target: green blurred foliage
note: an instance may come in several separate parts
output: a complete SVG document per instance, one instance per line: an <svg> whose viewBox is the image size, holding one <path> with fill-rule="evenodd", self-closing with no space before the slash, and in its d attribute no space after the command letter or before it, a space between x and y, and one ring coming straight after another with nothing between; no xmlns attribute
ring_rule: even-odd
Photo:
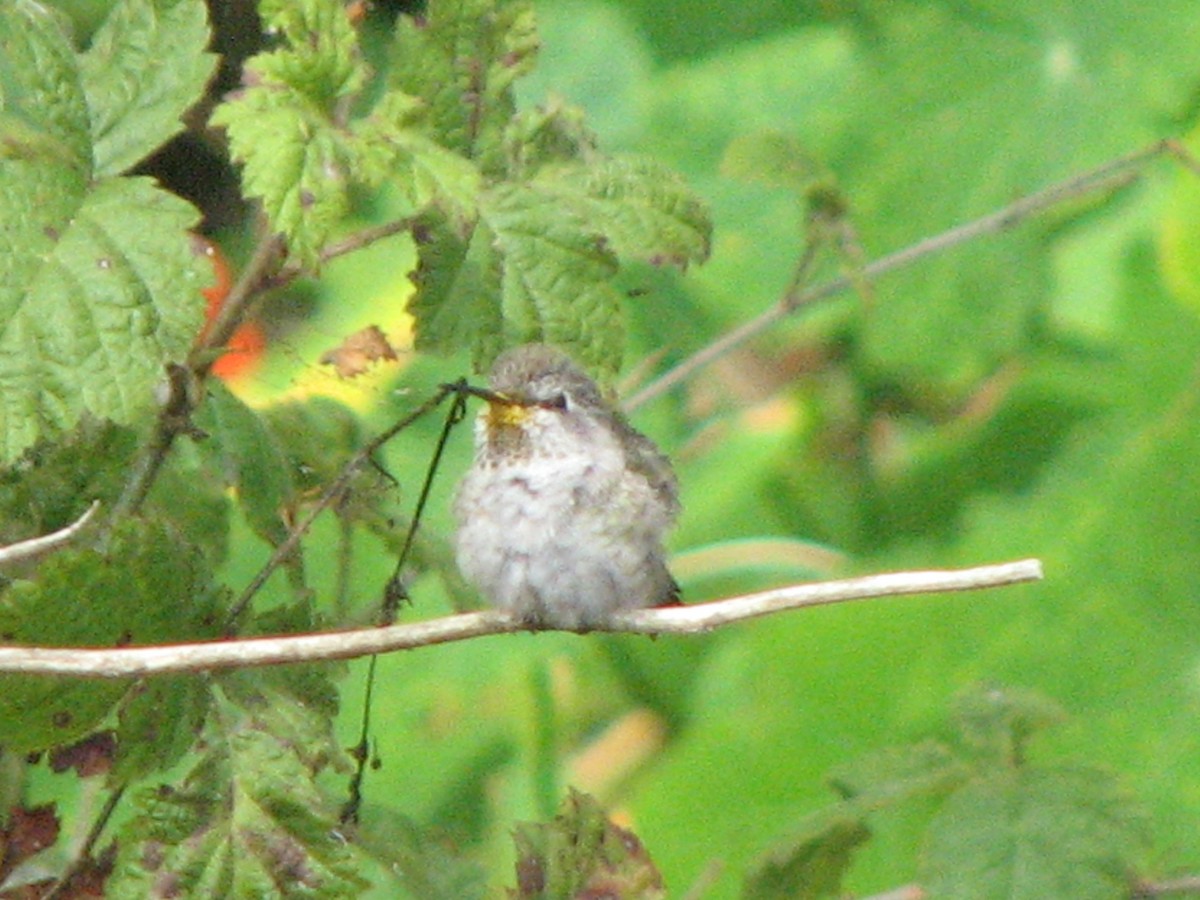
<svg viewBox="0 0 1200 900"><path fill-rule="evenodd" d="M1061 702L1070 718L1041 742L1041 753L1112 767L1149 807L1160 871L1193 867L1200 847L1191 828L1200 795L1194 573L1200 560L1200 491L1194 482L1197 322L1163 274L1197 270L1176 256L1194 251L1195 176L1164 160L1120 193L1077 198L998 236L984 237L795 317L688 384L684 392L640 410L636 420L675 455L685 496L678 548L765 534L809 538L852 552L855 571L960 565L1036 554L1047 562L1046 583L989 594L886 602L786 616L686 642L614 641L622 650L597 658L594 644L572 641L537 654L587 671L607 665L628 699L594 683L583 688L599 722L622 723L630 709L649 707L670 727L646 763L600 795L626 812L676 895L719 859L726 868L705 897L735 896L753 861L817 805L824 777L843 761L938 730L954 693L985 678L1023 685ZM520 97L528 104L555 93L583 106L604 147L649 155L679 168L714 209L713 259L679 279L650 270L630 275L631 359L661 352L660 369L770 306L787 285L804 239L806 184L835 184L866 259L891 252L1178 131L1189 119L1200 72L1193 53L1200 15L1185 4L1170 4L1145 17L1119 4L948 4L594 3L545 1L537 9L545 48ZM897 873L913 872L930 818L918 810L882 813L849 870L847 888L867 893L897 886ZM732 147L764 164L781 142L798 148L796 189L726 165ZM532 753L531 735L514 721L502 784L517 785ZM817 279L853 270L851 253L827 253ZM435 653L409 665L437 681ZM590 733L560 730L564 753ZM532 800L508 788L502 795L521 809ZM1176 242L1162 242L1173 208ZM762 576L745 578L740 589L764 586Z"/></svg>
<svg viewBox="0 0 1200 900"><path fill-rule="evenodd" d="M1131 813L1130 792L1146 811L1154 850L1149 875L1200 870L1200 179L1166 156L1142 167L1145 178L1058 204L1050 212L865 285L862 264L1193 126L1200 14L1187 0L1132 9L1122 3L545 0L535 6L541 46L532 65L526 32L507 72L492 72L502 112L516 111L531 153L592 152L582 122L596 133L595 148L651 160L686 177L714 221L710 260L683 273L648 264L602 267L605 316L620 298L626 333L624 359L661 371L779 302L808 241L820 237L813 282L849 274L855 289L807 308L636 412L635 420L675 458L686 508L673 545L682 552L757 538L809 541L843 554L852 572L955 566L1036 555L1046 563L1045 582L1009 590L940 598L895 599L773 617L686 640L541 634L431 648L381 659L359 845L401 875L399 887L373 872L377 896L481 896L484 884L512 883L514 822L547 817L546 799L556 788L576 787L595 796L638 834L673 897L719 868L705 897L808 891L872 894L926 876L937 889L1001 897L1010 886L970 872L962 841L1010 861L1025 850L1014 837L1027 824L1006 813L1020 802L1040 832L1069 824L1083 855L1122 867L1136 853L1142 820ZM276 348L247 407L220 397L204 419L215 445L181 452L155 497L157 515L171 498L160 496L204 472L203 527L187 531L233 587L246 584L285 524L365 434L465 370L487 323L466 264L451 271L463 302L436 325L445 356L405 358L399 398L363 388L355 406L370 404L359 433L343 408L289 397L261 419L253 409L318 368L318 356L368 322L395 323L411 291L407 276L428 251L405 235L332 262L307 291L318 312ZM179 705L173 720L185 736L197 730L201 707L220 707L206 736L221 752L188 774L187 792L139 795L140 808L160 815L136 840L201 834L196 808L225 803L232 784L268 811L247 821L230 814L217 838L226 854L256 828L317 853L334 821L337 750L359 740L364 663L342 681L336 740L326 731L335 704L323 673L311 684L229 681L229 693L184 691L176 681L130 698L119 716L127 734L157 733L156 703ZM391 118L357 134L340 129L338 102L314 113L328 153L275 170L270 155L259 155L259 190L279 201L274 220L306 228L301 256L314 256L332 229L382 224L433 198L449 234L474 212L477 171L422 141L411 110L396 98ZM279 631L370 619L440 423L422 420L380 455L395 485L376 472L354 487L347 516L320 523L306 543L304 585L273 578L260 602L284 611L312 599L317 611L272 622ZM452 483L471 453L466 427L453 434L418 546L407 621L448 613L470 598L447 569ZM305 222L291 201L334 168L366 161L377 182L377 139L405 160L401 184L365 198L337 178L321 198L340 216ZM5 507L28 506L38 526L62 524L68 504L4 482ZM18 116L0 121L7 142L0 151L63 165ZM554 169L542 184L577 219L606 216ZM776 585L782 576L765 560L719 574L730 592ZM453 116L419 59L390 81ZM982 682L1021 685L999 707L954 705L965 687ZM507 118L489 123L479 172L497 173L517 161L500 157ZM256 887L267 877L249 852L208 877ZM1062 896L1119 895L1122 881L1085 872ZM326 884L355 885L355 859L333 848ZM1033 889L1081 869L1062 853L1046 863ZM301 94L312 87L285 59L268 74ZM242 109L246 159L258 153L256 111ZM151 748L171 763L182 754L180 734L164 735ZM281 782L303 781L305 811L286 804ZM685 599L703 599L716 579L684 580ZM57 486L80 474L52 467L37 482ZM125 772L150 770L152 754L127 754ZM701 256L696 231L682 236L678 256ZM86 710L96 720L115 702L116 692ZM1027 733L1059 722L1031 750ZM636 221L611 231L637 242ZM131 884L149 876L129 857ZM113 475L90 478L109 497ZM170 864L191 868L185 846Z"/></svg>

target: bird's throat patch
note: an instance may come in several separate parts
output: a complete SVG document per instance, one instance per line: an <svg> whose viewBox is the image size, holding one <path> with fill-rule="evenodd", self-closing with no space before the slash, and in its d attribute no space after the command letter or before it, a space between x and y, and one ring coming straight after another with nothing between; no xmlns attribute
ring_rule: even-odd
<svg viewBox="0 0 1200 900"><path fill-rule="evenodd" d="M489 432L495 432L521 428L528 420L531 413L531 407L516 404L502 403L490 403L486 415L486 419Z"/></svg>

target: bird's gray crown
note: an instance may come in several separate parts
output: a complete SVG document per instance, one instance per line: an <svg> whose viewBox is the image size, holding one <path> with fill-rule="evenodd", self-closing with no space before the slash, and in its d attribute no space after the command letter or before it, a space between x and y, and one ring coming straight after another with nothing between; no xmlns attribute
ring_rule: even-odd
<svg viewBox="0 0 1200 900"><path fill-rule="evenodd" d="M596 383L562 351L544 344L525 344L504 352L495 361L490 377L490 386L495 391L519 396L532 401L551 403L564 394L577 404L595 406L604 404Z"/></svg>

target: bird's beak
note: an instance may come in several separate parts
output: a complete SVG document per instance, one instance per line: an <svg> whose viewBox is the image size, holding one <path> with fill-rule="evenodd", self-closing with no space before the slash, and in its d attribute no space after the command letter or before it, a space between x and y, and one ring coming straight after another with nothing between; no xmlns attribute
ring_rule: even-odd
<svg viewBox="0 0 1200 900"><path fill-rule="evenodd" d="M455 385L455 389L462 393L478 397L493 405L502 406L523 405L520 401L508 395L488 389L467 384Z"/></svg>

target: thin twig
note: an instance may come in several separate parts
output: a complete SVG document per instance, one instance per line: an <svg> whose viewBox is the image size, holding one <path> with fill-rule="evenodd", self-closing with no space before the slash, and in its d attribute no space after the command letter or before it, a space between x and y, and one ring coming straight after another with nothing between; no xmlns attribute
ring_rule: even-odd
<svg viewBox="0 0 1200 900"><path fill-rule="evenodd" d="M350 658L466 640L477 637L528 630L524 624L505 613L489 610L394 626L320 634L108 649L79 649L0 646L0 672L97 678L120 678ZM836 581L799 585L695 605L639 610L615 615L606 631L651 635L700 633L740 621L794 609L873 598L970 590L1036 581L1042 577L1041 563L1034 558L1020 561L955 570L915 571L873 575Z"/></svg>
<svg viewBox="0 0 1200 900"><path fill-rule="evenodd" d="M168 366L167 393L153 428L132 466L132 473L104 525L101 544L116 522L138 511L148 495L177 437L191 428L191 416L202 397L200 382L213 362L212 350L225 344L240 322L250 301L257 293L272 267L277 265L283 247L282 238L275 236L261 241L251 261L229 293L217 317L191 351L187 365Z"/></svg>
<svg viewBox="0 0 1200 900"><path fill-rule="evenodd" d="M285 242L281 236L273 235L260 241L248 263L222 303L219 311L204 333L203 337L193 349L188 365L198 375L204 374L213 362L212 351L225 346L245 317L249 307L270 283L272 271L281 263L285 249Z"/></svg>
<svg viewBox="0 0 1200 900"><path fill-rule="evenodd" d="M325 490L309 510L308 515L295 526L284 541L278 545L270 558L243 590L231 608L227 618L227 628L236 621L273 572L292 554L300 540L308 531L321 513L340 498L348 488L356 473L381 447L414 422L440 405L453 390L448 386L442 386L433 396L395 424L379 434L356 452L345 465L338 476Z"/></svg>
<svg viewBox="0 0 1200 900"><path fill-rule="evenodd" d="M386 238L413 228L416 218L403 218L358 231L324 248L319 255L319 260L322 264L365 247ZM308 271L293 263L285 267L264 282L263 289L277 289L291 283Z"/></svg>
<svg viewBox="0 0 1200 900"><path fill-rule="evenodd" d="M925 239L867 264L855 275L841 276L807 289L795 279L775 305L701 349L643 388L624 403L624 409L631 411L675 387L702 368L800 310L849 290L859 283L868 283L886 274L985 235L1002 232L1066 200L1122 184L1147 161L1165 154L1175 155L1190 166L1195 164L1174 141L1160 141L1134 153L1118 158L1089 171L1054 184L1005 206L992 213Z"/></svg>
<svg viewBox="0 0 1200 900"><path fill-rule="evenodd" d="M0 548L0 565L28 559L59 548L70 542L89 522L99 506L99 501L94 501L82 515L72 523L58 530L45 535L26 540Z"/></svg>
<svg viewBox="0 0 1200 900"><path fill-rule="evenodd" d="M403 582L403 576L429 496L452 430L466 416L466 383L464 379L453 385L443 385L441 389L454 391L456 395L439 436L414 508L412 516L391 577L386 584L379 625L390 625L394 623L401 603L408 600L407 588Z"/></svg>
<svg viewBox="0 0 1200 900"><path fill-rule="evenodd" d="M74 854L72 859L50 889L42 895L41 900L50 900L62 896L69 890L72 879L87 865L103 831L111 819L126 790L126 784L120 784L110 792L103 806L89 830L83 842Z"/></svg>

